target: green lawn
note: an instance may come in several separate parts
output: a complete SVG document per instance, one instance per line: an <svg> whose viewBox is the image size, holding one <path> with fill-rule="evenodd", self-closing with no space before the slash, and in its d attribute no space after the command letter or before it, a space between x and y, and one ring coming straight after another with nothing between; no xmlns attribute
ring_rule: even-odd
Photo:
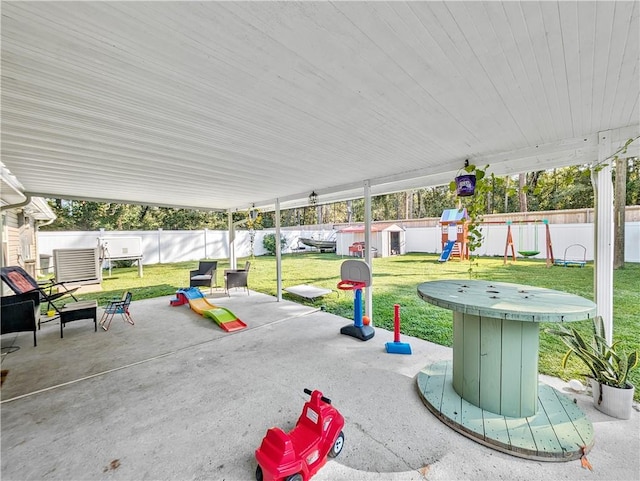
<svg viewBox="0 0 640 481"><path fill-rule="evenodd" d="M455 260L439 264L437 255L412 253L407 255L373 259L374 287L373 319L376 326L393 330L393 307L397 302L401 307L402 333L448 346L452 345L452 316L450 311L433 306L421 300L416 293L416 286L424 281L447 278L468 279L469 263ZM587 264L585 268L571 267L546 267L544 261L522 259L504 266L502 258L480 258L472 273L480 279L519 283L565 291L593 300L593 264ZM335 289L340 277L340 265L346 259L332 254L307 254L285 255L282 260L283 287L306 283L331 289L335 292L313 302L284 293L285 298L309 305L322 306L329 312L353 319L353 294ZM86 299L98 299L100 304L125 290L132 290L134 300L174 294L177 288L188 286L188 270L197 267L196 261L171 264L149 265L144 267L144 279L137 278L137 267L113 269L113 276L104 278L102 292L82 295ZM614 341L621 341L630 349L640 349L640 317L637 312L640 305L640 264L626 264L624 269L616 270L614 276ZM560 363L565 350L558 338L545 333L543 323L540 338L540 372L565 379L576 378L584 379L584 370L579 363L571 363L564 371ZM276 296L276 268L275 257L263 256L253 259L249 281L250 289ZM218 282L223 283L222 270L229 267L224 259L218 265ZM640 368L631 374L631 380L636 386L640 386ZM587 332L591 323L587 321L574 324ZM238 265L244 264L245 259L238 259ZM640 401L640 395L636 389L636 399Z"/></svg>

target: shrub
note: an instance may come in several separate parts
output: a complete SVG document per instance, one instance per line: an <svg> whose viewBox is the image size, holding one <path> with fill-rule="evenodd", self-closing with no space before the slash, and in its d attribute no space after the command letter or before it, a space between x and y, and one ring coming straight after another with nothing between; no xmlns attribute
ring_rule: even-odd
<svg viewBox="0 0 640 481"><path fill-rule="evenodd" d="M263 238L263 247L267 250L270 255L275 255L276 247L275 238L275 234L266 234ZM286 239L282 236L280 236L280 246L282 251L286 246Z"/></svg>
<svg viewBox="0 0 640 481"><path fill-rule="evenodd" d="M136 261L134 260L112 260L111 263L113 268L121 268L132 267Z"/></svg>

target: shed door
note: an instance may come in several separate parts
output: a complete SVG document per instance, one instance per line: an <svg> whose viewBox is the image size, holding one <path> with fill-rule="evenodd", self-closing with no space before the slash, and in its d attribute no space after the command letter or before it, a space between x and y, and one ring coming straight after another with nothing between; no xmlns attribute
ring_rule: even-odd
<svg viewBox="0 0 640 481"><path fill-rule="evenodd" d="M390 254L393 255L398 255L401 253L400 250L400 232L390 232Z"/></svg>

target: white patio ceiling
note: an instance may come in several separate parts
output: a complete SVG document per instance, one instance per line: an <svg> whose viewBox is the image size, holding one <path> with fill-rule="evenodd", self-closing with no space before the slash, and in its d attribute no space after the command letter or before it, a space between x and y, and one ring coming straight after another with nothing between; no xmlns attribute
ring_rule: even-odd
<svg viewBox="0 0 640 481"><path fill-rule="evenodd" d="M363 196L362 184L369 179L374 194L448 183L467 159L503 174L591 162L598 158L598 132L610 130L614 147L639 134L639 2L301 2L2 2L2 161L28 193L39 196L115 201L207 209L244 209L253 204L269 210L279 198L282 208L304 205L311 191L318 193L320 203Z"/></svg>

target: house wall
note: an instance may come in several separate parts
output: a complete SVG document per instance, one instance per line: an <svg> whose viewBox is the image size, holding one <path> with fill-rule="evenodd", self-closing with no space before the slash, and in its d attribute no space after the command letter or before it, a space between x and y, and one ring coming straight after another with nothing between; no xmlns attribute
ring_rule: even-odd
<svg viewBox="0 0 640 481"><path fill-rule="evenodd" d="M13 252L16 248L15 247L19 238L17 226L18 226L17 216L14 211L5 211L1 213L2 231L2 261L3 265L11 265L11 262L17 262L17 252Z"/></svg>
<svg viewBox="0 0 640 481"><path fill-rule="evenodd" d="M3 265L18 265L24 267L32 276L36 276L37 260L37 244L35 224L34 220L24 215L22 211L17 209L12 209L2 212L2 259Z"/></svg>
<svg viewBox="0 0 640 481"><path fill-rule="evenodd" d="M38 263L36 259L37 255L37 242L35 225L34 221L23 214L22 210L16 209L9 209L1 212L1 241L2 257L1 255L2 266L6 266L17 265L22 267L30 274L35 278L37 274ZM0 296L8 295L14 292L2 282L0 282Z"/></svg>

